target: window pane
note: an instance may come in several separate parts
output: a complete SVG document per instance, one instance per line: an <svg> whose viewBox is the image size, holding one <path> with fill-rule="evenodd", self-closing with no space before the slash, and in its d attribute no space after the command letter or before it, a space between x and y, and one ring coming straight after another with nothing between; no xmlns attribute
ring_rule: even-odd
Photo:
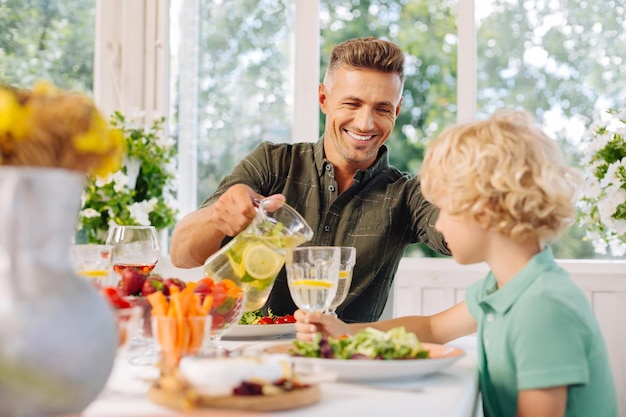
<svg viewBox="0 0 626 417"><path fill-rule="evenodd" d="M41 79L50 81L62 88L81 91L92 94L93 88L93 70L95 15L95 0L69 0L61 1L39 0L5 0L0 5L0 71L0 82L30 88L34 82Z"/></svg>
<svg viewBox="0 0 626 417"><path fill-rule="evenodd" d="M626 65L625 0L571 0L558 2L497 0L476 1L477 14L478 82L478 110L482 117L501 107L520 107L535 113L537 119L547 127L551 135L558 141L572 163L577 164L581 157L579 143L594 112L626 103ZM573 225L568 233L555 247L555 255L560 258L596 258L591 243L583 241L584 231Z"/></svg>
<svg viewBox="0 0 626 417"><path fill-rule="evenodd" d="M292 25L294 13L292 0L200 0L198 24L198 69L175 68L173 72L184 78L191 71L198 72L191 75L197 78L198 107L197 172L197 201L201 202L214 191L220 181L242 158L262 141L291 142L291 131L293 102ZM178 103L185 92L178 92L175 86L172 103ZM173 124L178 119L175 114ZM190 41L182 37L183 42ZM178 65L175 59L173 65Z"/></svg>

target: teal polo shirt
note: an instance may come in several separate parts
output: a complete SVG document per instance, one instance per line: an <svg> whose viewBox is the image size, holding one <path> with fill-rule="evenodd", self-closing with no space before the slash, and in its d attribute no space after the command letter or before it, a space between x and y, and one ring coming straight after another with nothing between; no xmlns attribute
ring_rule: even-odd
<svg viewBox="0 0 626 417"><path fill-rule="evenodd" d="M568 273L556 264L551 249L547 248L533 257L522 270L501 288L497 288L496 279L492 273L469 287L466 293L466 303L471 314L478 323L478 357L480 376L480 385L486 416L516 416L518 390L568 386L566 417L595 416L618 417L616 391L608 356L603 337L590 305L582 292L571 280Z"/></svg>

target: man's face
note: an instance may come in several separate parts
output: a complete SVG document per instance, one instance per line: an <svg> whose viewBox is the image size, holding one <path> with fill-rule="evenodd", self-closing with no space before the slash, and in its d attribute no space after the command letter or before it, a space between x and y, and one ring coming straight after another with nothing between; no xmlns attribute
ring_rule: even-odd
<svg viewBox="0 0 626 417"><path fill-rule="evenodd" d="M349 167L355 169L366 169L375 161L378 150L390 135L401 107L401 98L402 82L398 74L384 73L375 71L342 67L337 69L330 86L320 85L318 94L321 111L326 115L325 144L326 157L335 165Z"/></svg>

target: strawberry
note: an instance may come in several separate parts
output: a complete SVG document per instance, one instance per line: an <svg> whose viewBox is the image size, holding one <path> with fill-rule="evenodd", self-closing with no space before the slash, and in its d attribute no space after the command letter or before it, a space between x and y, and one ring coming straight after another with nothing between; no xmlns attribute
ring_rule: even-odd
<svg viewBox="0 0 626 417"><path fill-rule="evenodd" d="M186 286L185 282L177 278L168 278L163 281L164 286L171 290L172 285L178 287L179 290L183 290Z"/></svg>
<svg viewBox="0 0 626 417"><path fill-rule="evenodd" d="M141 293L144 296L160 291L165 295L169 295L169 288L163 284L163 280L160 276L148 276L144 282L142 286Z"/></svg>
<svg viewBox="0 0 626 417"><path fill-rule="evenodd" d="M131 304L126 300L122 296L119 289L114 287L101 287L101 293L105 296L107 300L115 309L119 309L130 308Z"/></svg>
<svg viewBox="0 0 626 417"><path fill-rule="evenodd" d="M140 295L143 285L147 278L147 275L143 274L140 270L132 267L129 267L121 271L121 280L119 284L122 290L124 295L128 296L135 295Z"/></svg>

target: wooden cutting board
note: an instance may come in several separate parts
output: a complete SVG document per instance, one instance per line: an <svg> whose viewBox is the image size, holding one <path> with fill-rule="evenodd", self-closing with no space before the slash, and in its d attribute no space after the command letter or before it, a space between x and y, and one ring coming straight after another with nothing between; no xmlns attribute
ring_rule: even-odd
<svg viewBox="0 0 626 417"><path fill-rule="evenodd" d="M291 409L313 404L319 400L321 393L318 385L312 385L294 390L272 395L240 396L207 396L190 390L185 392L164 389L156 384L148 391L148 398L155 403L175 410L182 411L198 408L216 408L261 411L273 411Z"/></svg>

